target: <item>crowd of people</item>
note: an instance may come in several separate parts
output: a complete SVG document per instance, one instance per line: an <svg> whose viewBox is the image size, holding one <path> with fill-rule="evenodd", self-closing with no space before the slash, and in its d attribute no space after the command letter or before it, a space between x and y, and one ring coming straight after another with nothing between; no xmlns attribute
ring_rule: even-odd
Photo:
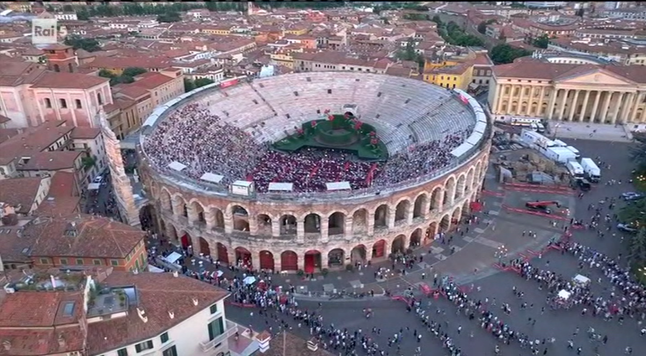
<svg viewBox="0 0 646 356"><path fill-rule="evenodd" d="M153 133L145 141L145 151L154 165L164 170L173 162L178 162L186 166L181 173L198 180L205 172L223 176L221 184L229 184L238 180L254 181L258 192L267 192L270 183L293 183L292 192L314 192L327 190L326 182L348 182L353 190L369 186L384 187L417 178L441 169L452 163L451 151L463 143L469 135L469 129L450 132L441 139L412 146L406 151L392 154L387 162L378 164L359 160L354 155L331 149L306 148L294 153L288 153L272 150L270 142L259 143L249 134L210 112L209 107L194 102L177 110L168 118L160 123Z"/></svg>

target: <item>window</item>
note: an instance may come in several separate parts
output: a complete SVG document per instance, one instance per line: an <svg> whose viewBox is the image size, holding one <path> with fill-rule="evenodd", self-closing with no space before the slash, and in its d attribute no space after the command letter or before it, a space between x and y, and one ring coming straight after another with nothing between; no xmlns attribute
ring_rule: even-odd
<svg viewBox="0 0 646 356"><path fill-rule="evenodd" d="M67 107L67 103L65 99L61 99L59 100L61 108L66 109Z"/></svg>
<svg viewBox="0 0 646 356"><path fill-rule="evenodd" d="M211 322L207 325L209 336L209 341L210 341L223 334L224 330L224 326L222 317L219 318Z"/></svg>
<svg viewBox="0 0 646 356"><path fill-rule="evenodd" d="M46 98L44 99L45 103L45 107L48 108L52 108L52 104L50 99L48 98Z"/></svg>
<svg viewBox="0 0 646 356"><path fill-rule="evenodd" d="M117 266L119 265L119 261L117 260L111 260L111 265L113 266Z"/></svg>
<svg viewBox="0 0 646 356"><path fill-rule="evenodd" d="M93 264L98 266L101 265L101 260L97 259L94 259L93 262Z"/></svg>
<svg viewBox="0 0 646 356"><path fill-rule="evenodd" d="M82 109L82 104L80 99L75 99L75 105L76 109Z"/></svg>
<svg viewBox="0 0 646 356"><path fill-rule="evenodd" d="M78 265L82 265L84 264L84 260L83 259L77 258L76 260L76 264Z"/></svg>
<svg viewBox="0 0 646 356"><path fill-rule="evenodd" d="M136 352L139 353L143 351L148 350L153 348L153 342L152 340L148 340L141 343L135 345Z"/></svg>
<svg viewBox="0 0 646 356"><path fill-rule="evenodd" d="M58 64L54 64L54 71L56 72L60 72L60 68Z"/></svg>
<svg viewBox="0 0 646 356"><path fill-rule="evenodd" d="M332 94L332 89L328 89L327 92L328 94Z"/></svg>
<svg viewBox="0 0 646 356"><path fill-rule="evenodd" d="M160 339L162 344L167 342L169 339L168 332L164 332L166 333L161 334Z"/></svg>
<svg viewBox="0 0 646 356"><path fill-rule="evenodd" d="M212 305L211 305L210 309L210 313L212 314L216 314L218 312L217 305L218 304L214 304Z"/></svg>
<svg viewBox="0 0 646 356"><path fill-rule="evenodd" d="M122 348L117 351L118 355L119 356L128 356L128 353L126 348Z"/></svg>
<svg viewBox="0 0 646 356"><path fill-rule="evenodd" d="M63 265L68 265L68 262L67 258L61 258L60 260L60 264Z"/></svg>
<svg viewBox="0 0 646 356"><path fill-rule="evenodd" d="M40 258L40 263L43 264L48 264L50 263L49 258Z"/></svg>
<svg viewBox="0 0 646 356"><path fill-rule="evenodd" d="M164 356L177 356L176 346L174 344L173 346L163 351L162 354Z"/></svg>
<svg viewBox="0 0 646 356"><path fill-rule="evenodd" d="M103 101L102 98L101 93L97 93L97 100L99 105L103 105Z"/></svg>

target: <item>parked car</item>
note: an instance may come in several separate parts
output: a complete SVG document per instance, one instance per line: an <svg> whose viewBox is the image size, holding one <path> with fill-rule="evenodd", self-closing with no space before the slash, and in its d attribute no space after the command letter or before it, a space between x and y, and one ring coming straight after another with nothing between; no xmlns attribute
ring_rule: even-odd
<svg viewBox="0 0 646 356"><path fill-rule="evenodd" d="M635 228L627 224L619 224L618 223L617 228L621 231L632 233L636 233L638 231Z"/></svg>
<svg viewBox="0 0 646 356"><path fill-rule="evenodd" d="M624 200L628 201L637 200L643 198L644 198L645 195L641 193L633 192L626 192L621 195Z"/></svg>

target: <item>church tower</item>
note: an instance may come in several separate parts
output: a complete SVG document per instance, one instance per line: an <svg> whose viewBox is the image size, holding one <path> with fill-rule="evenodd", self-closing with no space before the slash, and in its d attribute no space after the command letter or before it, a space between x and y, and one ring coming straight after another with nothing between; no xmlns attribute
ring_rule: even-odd
<svg viewBox="0 0 646 356"><path fill-rule="evenodd" d="M53 44L42 47L41 48L47 59L47 69L56 72L61 72L74 73L78 71L78 60L75 54L74 49L70 46L59 44Z"/></svg>

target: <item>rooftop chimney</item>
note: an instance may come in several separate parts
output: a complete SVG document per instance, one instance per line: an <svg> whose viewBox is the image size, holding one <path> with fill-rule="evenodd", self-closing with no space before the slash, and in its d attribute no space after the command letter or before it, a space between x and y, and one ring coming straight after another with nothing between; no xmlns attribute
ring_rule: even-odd
<svg viewBox="0 0 646 356"><path fill-rule="evenodd" d="M192 298L192 301L195 306L197 306L199 302L200 301L196 298Z"/></svg>
<svg viewBox="0 0 646 356"><path fill-rule="evenodd" d="M169 314L170 319L174 319L174 312L170 311L168 311L168 316Z"/></svg>
<svg viewBox="0 0 646 356"><path fill-rule="evenodd" d="M2 343L3 346L6 351L9 351L11 348L11 342L8 340L4 340Z"/></svg>
<svg viewBox="0 0 646 356"><path fill-rule="evenodd" d="M66 347L66 342L62 335L63 334L59 334L58 339L59 348L61 349L65 349Z"/></svg>

